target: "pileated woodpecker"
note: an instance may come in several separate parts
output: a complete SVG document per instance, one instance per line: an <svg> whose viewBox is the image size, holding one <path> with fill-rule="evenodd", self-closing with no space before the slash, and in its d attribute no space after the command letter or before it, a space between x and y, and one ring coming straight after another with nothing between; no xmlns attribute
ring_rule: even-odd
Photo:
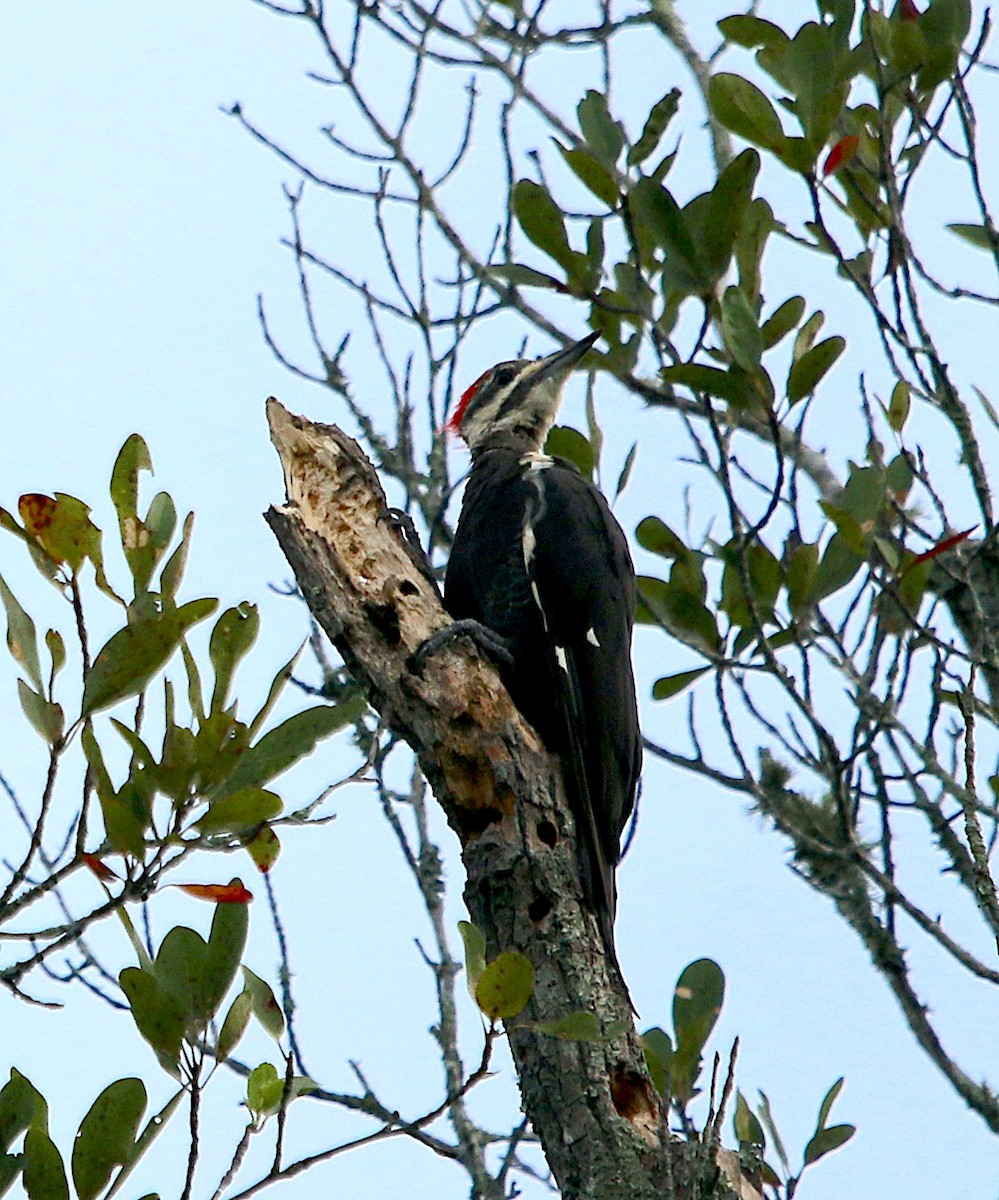
<svg viewBox="0 0 999 1200"><path fill-rule="evenodd" d="M499 656L501 675L518 709L562 762L568 797L576 824L580 874L584 895L596 916L607 953L616 966L613 931L616 902L615 867L620 859L620 838L632 810L641 766L641 744L631 657L636 578L624 534L600 492L566 459L547 456L542 449L558 408L565 380L599 336L595 333L541 360L506 361L485 372L463 395L447 427L464 437L473 460L446 574L444 604L455 620L471 619L493 632L509 657Z"/></svg>

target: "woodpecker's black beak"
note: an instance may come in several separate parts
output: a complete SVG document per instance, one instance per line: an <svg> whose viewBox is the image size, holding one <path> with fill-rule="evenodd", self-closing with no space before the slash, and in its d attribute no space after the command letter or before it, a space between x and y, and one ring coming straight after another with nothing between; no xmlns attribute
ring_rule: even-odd
<svg viewBox="0 0 999 1200"><path fill-rule="evenodd" d="M546 358L539 360L539 368L532 378L535 384L539 379L563 376L569 373L601 336L600 332L594 332L583 339L564 349L558 351Z"/></svg>

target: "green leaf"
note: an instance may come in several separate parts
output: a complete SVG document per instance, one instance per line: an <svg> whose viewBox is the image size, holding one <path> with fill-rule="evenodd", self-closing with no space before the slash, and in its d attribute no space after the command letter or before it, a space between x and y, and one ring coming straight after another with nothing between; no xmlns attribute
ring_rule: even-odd
<svg viewBox="0 0 999 1200"><path fill-rule="evenodd" d="M176 529L176 509L170 494L161 491L152 499L144 522L148 530L151 543L155 550L156 560L160 558L171 540Z"/></svg>
<svg viewBox="0 0 999 1200"><path fill-rule="evenodd" d="M764 349L769 349L776 345L794 328L798 325L805 311L806 301L800 296L794 296L783 302L764 323L761 329L761 336Z"/></svg>
<svg viewBox="0 0 999 1200"><path fill-rule="evenodd" d="M143 471L153 472L152 464L147 445L140 435L132 433L122 446L112 471L110 494L117 513L122 547L135 584L136 597L147 590L156 559L156 535L138 515L139 474ZM159 510L154 514L152 504L149 515L163 518Z"/></svg>
<svg viewBox="0 0 999 1200"><path fill-rule="evenodd" d="M260 788L245 788L210 804L208 811L194 823L201 834L214 834L224 832L238 833L254 829L258 825L279 815L283 806L281 799L276 793Z"/></svg>
<svg viewBox="0 0 999 1200"><path fill-rule="evenodd" d="M173 996L162 989L155 974L142 968L130 967L124 969L119 976L119 981L129 1003L137 1028L142 1036L162 1058L175 1064L178 1060L185 1027L184 1012Z"/></svg>
<svg viewBox="0 0 999 1200"><path fill-rule="evenodd" d="M0 1091L0 1152L6 1152L18 1136L30 1127L47 1128L48 1108L45 1099L23 1074L12 1067L9 1080Z"/></svg>
<svg viewBox="0 0 999 1200"><path fill-rule="evenodd" d="M665 250L671 285L690 294L698 294L708 290L710 285L709 274L683 213L670 192L652 179L645 178L637 182L628 194L628 204L637 233L642 237Z"/></svg>
<svg viewBox="0 0 999 1200"><path fill-rule="evenodd" d="M247 1082L247 1106L258 1116L274 1114L279 1110L284 1091L284 1079L279 1074L276 1067L270 1063L262 1063L250 1073Z"/></svg>
<svg viewBox="0 0 999 1200"><path fill-rule="evenodd" d="M729 371L694 363L686 363L662 369L661 375L668 383L684 385L696 391L720 398L736 405L746 404L748 397L744 379Z"/></svg>
<svg viewBox="0 0 999 1200"><path fill-rule="evenodd" d="M475 991L475 999L480 1009L491 1021L508 1020L518 1015L529 1001L533 990L534 970L529 960L521 953L507 950L488 964L479 981Z"/></svg>
<svg viewBox="0 0 999 1200"><path fill-rule="evenodd" d="M258 1117L273 1115L279 1111L286 1098L289 1103L301 1095L317 1090L318 1086L312 1079L304 1076L294 1076L289 1082L286 1095L286 1082L271 1063L263 1063L252 1071L247 1081L247 1105Z"/></svg>
<svg viewBox="0 0 999 1200"><path fill-rule="evenodd" d="M650 516L642 520L636 530L636 539L641 547L668 559L675 559L689 554L690 550L674 532L658 517Z"/></svg>
<svg viewBox="0 0 999 1200"><path fill-rule="evenodd" d="M829 540L814 576L807 602L813 604L838 591L852 580L863 564L864 559L851 549L843 535L838 532Z"/></svg>
<svg viewBox="0 0 999 1200"><path fill-rule="evenodd" d="M774 607L781 583L781 570L779 562L768 548L761 544L754 544L744 550L745 563L740 562L740 554L736 545L731 542L722 548L721 555L725 562L722 587L721 609L726 612L733 624L745 627L755 627L751 608L755 607L755 616L760 623L766 624L774 621ZM744 592L744 567L752 594L753 606Z"/></svg>
<svg viewBox="0 0 999 1200"><path fill-rule="evenodd" d="M283 1035L285 1024L284 1015L269 984L244 965L242 969L244 980L244 990L250 995L253 1014L267 1033L276 1040Z"/></svg>
<svg viewBox="0 0 999 1200"><path fill-rule="evenodd" d="M54 629L49 629L45 635L45 641L51 660L51 678L52 682L65 665L66 657L65 643L60 633Z"/></svg>
<svg viewBox="0 0 999 1200"><path fill-rule="evenodd" d="M21 1172L23 1160L23 1154L10 1155L0 1152L0 1197L6 1194Z"/></svg>
<svg viewBox="0 0 999 1200"><path fill-rule="evenodd" d="M733 1126L736 1138L741 1145L748 1145L758 1148L762 1151L765 1147L766 1141L761 1123L746 1101L741 1091L737 1090L736 1097L736 1108L733 1120Z"/></svg>
<svg viewBox="0 0 999 1200"><path fill-rule="evenodd" d="M132 753L133 760L142 766L151 769L156 766L155 756L135 730L116 718L110 718L110 723L128 745ZM165 742L169 736L167 732L164 737Z"/></svg>
<svg viewBox="0 0 999 1200"><path fill-rule="evenodd" d="M251 722L248 729L249 735L254 738L269 716L292 675L305 644L304 642L295 652L289 661L280 668L273 679L264 703Z"/></svg>
<svg viewBox="0 0 999 1200"><path fill-rule="evenodd" d="M107 837L116 852L129 856L142 863L145 855L145 834L149 824L149 814L148 797L144 797L135 780L130 778L118 791L111 790L109 794L99 794Z"/></svg>
<svg viewBox="0 0 999 1200"><path fill-rule="evenodd" d="M721 305L721 327L725 345L736 364L751 373L759 367L763 348L761 334L754 311L741 288L730 285L723 294Z"/></svg>
<svg viewBox="0 0 999 1200"><path fill-rule="evenodd" d="M61 705L49 701L35 691L22 679L18 678L17 683L19 698L22 709L31 724L49 746L54 746L61 738L64 726L64 714Z"/></svg>
<svg viewBox="0 0 999 1200"><path fill-rule="evenodd" d="M725 273L731 260L737 239L743 239L747 232L746 214L752 198L752 192L760 167L760 158L756 150L746 148L724 167L710 193L703 227L698 240L701 249L710 266L713 279L719 279Z"/></svg>
<svg viewBox="0 0 999 1200"><path fill-rule="evenodd" d="M649 576L639 576L637 580L638 588L638 600L635 622L661 626L684 643L705 654L711 655L719 652L721 641L714 616L697 594L690 590L684 582L666 582Z"/></svg>
<svg viewBox="0 0 999 1200"><path fill-rule="evenodd" d="M974 247L983 249L994 254L999 250L999 234L991 227L979 224L957 223L947 223L946 228Z"/></svg>
<svg viewBox="0 0 999 1200"><path fill-rule="evenodd" d="M614 495L615 501L624 491L629 481L637 455L638 443L634 442L627 454L616 484Z"/></svg>
<svg viewBox="0 0 999 1200"><path fill-rule="evenodd" d="M749 49L764 47L775 49L786 46L790 39L783 29L769 21L755 16L739 14L724 18L717 22L717 26L725 40L733 44Z"/></svg>
<svg viewBox="0 0 999 1200"><path fill-rule="evenodd" d="M182 581L190 546L194 522L194 513L190 512L185 519L180 543L163 567L160 578L160 591L164 600L174 600Z"/></svg>
<svg viewBox="0 0 999 1200"><path fill-rule="evenodd" d="M218 791L216 800L248 787L260 787L312 752L319 741L358 720L368 706L364 697L357 697L337 705L322 705L297 713L263 736L259 741L244 752L236 768Z"/></svg>
<svg viewBox="0 0 999 1200"><path fill-rule="evenodd" d="M811 543L802 543L795 548L791 555L786 572L786 585L789 609L792 615L797 617L809 602L818 566L818 545Z"/></svg>
<svg viewBox="0 0 999 1200"><path fill-rule="evenodd" d="M546 439L545 451L548 455L562 457L572 462L586 479L592 481L595 463L595 454L593 445L582 433L569 426L553 426Z"/></svg>
<svg viewBox="0 0 999 1200"><path fill-rule="evenodd" d="M800 358L812 347L825 319L823 311L819 310L812 314L799 330L793 345L792 356L792 361L796 361Z"/></svg>
<svg viewBox="0 0 999 1200"><path fill-rule="evenodd" d="M669 699L683 691L709 671L711 667L703 667L681 672L656 680L652 689L652 698L657 701Z"/></svg>
<svg viewBox="0 0 999 1200"><path fill-rule="evenodd" d="M999 414L987 395L980 388L973 384L972 388L983 407L989 420L995 429L999 429Z"/></svg>
<svg viewBox="0 0 999 1200"><path fill-rule="evenodd" d="M845 349L845 339L838 335L826 339L814 346L794 362L789 372L786 391L789 402L793 404L811 394Z"/></svg>
<svg viewBox="0 0 999 1200"><path fill-rule="evenodd" d="M917 22L931 44L945 44L956 52L961 47L969 32L971 20L971 7L970 0L933 0Z"/></svg>
<svg viewBox="0 0 999 1200"><path fill-rule="evenodd" d="M30 681L38 692L42 692L43 688L38 651L36 630L33 620L21 606L9 589L5 581L0 575L0 593L6 613L7 623L7 643L11 654L17 663L23 667Z"/></svg>
<svg viewBox="0 0 999 1200"><path fill-rule="evenodd" d="M538 248L570 272L574 269L573 254L568 241L562 212L544 187L530 180L520 180L514 186L511 196L511 208L526 237Z"/></svg>
<svg viewBox="0 0 999 1200"><path fill-rule="evenodd" d="M130 1161L123 1165L105 1199L110 1200L120 1189L131 1173L137 1163L166 1126L182 1100L188 1094L186 1089L181 1088L160 1111L151 1116L137 1141ZM148 1195L141 1200L150 1200Z"/></svg>
<svg viewBox="0 0 999 1200"><path fill-rule="evenodd" d="M619 158L625 143L624 133L619 123L612 118L608 109L606 96L594 90L588 90L576 110L583 139L596 158L609 167L613 167Z"/></svg>
<svg viewBox="0 0 999 1200"><path fill-rule="evenodd" d="M210 597L190 602L179 608L135 621L113 635L97 655L86 678L83 700L83 715L89 715L141 692L153 676L166 665L188 630L216 610L218 602Z"/></svg>
<svg viewBox="0 0 999 1200"><path fill-rule="evenodd" d="M516 286L535 286L559 290L564 290L564 284L552 277L523 264L515 263L506 263L488 267L486 273Z"/></svg>
<svg viewBox="0 0 999 1200"><path fill-rule="evenodd" d="M133 434L128 437L120 450L113 468L110 486L110 495L121 523L137 515L139 472L144 470L151 473L153 468L147 445L140 435Z"/></svg>
<svg viewBox="0 0 999 1200"><path fill-rule="evenodd" d="M72 1150L71 1171L79 1200L93 1200L106 1188L115 1167L129 1163L135 1152L136 1134L147 1104L145 1087L137 1077L115 1081L101 1092L82 1121Z"/></svg>
<svg viewBox="0 0 999 1200"><path fill-rule="evenodd" d="M154 962L155 979L161 993L172 1000L183 1017L184 1035L190 1040L200 1035L214 1012L211 1003L211 990L208 978L208 950L206 942L196 931L185 926L174 926L164 937ZM245 909L244 905L219 905L216 909L231 908Z"/></svg>
<svg viewBox="0 0 999 1200"><path fill-rule="evenodd" d="M667 1033L659 1027L653 1027L641 1035L642 1044L647 1067L654 1086L660 1095L664 1096L668 1094L670 1079L670 1070L674 1054L672 1041Z"/></svg>
<svg viewBox="0 0 999 1200"><path fill-rule="evenodd" d="M847 34L842 27L806 22L798 31L782 55L782 81L794 95L794 113L802 127L813 158L830 137L835 123L843 111L850 81L842 76L851 72Z"/></svg>
<svg viewBox="0 0 999 1200"><path fill-rule="evenodd" d="M58 1150L47 1132L39 1128L30 1128L25 1136L23 1158L23 1184L28 1200L69 1200L69 1188L64 1165Z"/></svg>
<svg viewBox="0 0 999 1200"><path fill-rule="evenodd" d="M907 454L901 452L891 462L885 472L885 483L887 491L897 502L902 502L906 499L914 481L914 473L912 465Z"/></svg>
<svg viewBox="0 0 999 1200"><path fill-rule="evenodd" d="M674 1096L684 1104L694 1096L696 1081L700 1071L702 1050L717 1020L724 999L724 975L716 963L709 959L699 959L685 968L677 982L673 1004L673 1019L677 1043L671 1070L671 1082Z"/></svg>
<svg viewBox="0 0 999 1200"><path fill-rule="evenodd" d="M224 1060L232 1054L242 1037L252 1014L252 996L245 990L238 994L230 1006L222 1025L215 1049L215 1055L218 1061Z"/></svg>
<svg viewBox="0 0 999 1200"><path fill-rule="evenodd" d="M761 196L749 201L735 234L734 252L738 270L738 284L754 307L754 314L758 314L761 298L761 278L762 260L772 233L783 230L783 224L777 220L769 203Z"/></svg>
<svg viewBox="0 0 999 1200"><path fill-rule="evenodd" d="M208 1017L213 1018L218 1011L235 978L246 943L249 916L247 904L216 904L204 962L204 980ZM237 877L230 880L230 886L241 886L241 880Z"/></svg>
<svg viewBox="0 0 999 1200"><path fill-rule="evenodd" d="M899 379L893 390L887 413L887 419L892 430L896 433L900 433L904 426L910 410L910 388L908 382Z"/></svg>
<svg viewBox="0 0 999 1200"><path fill-rule="evenodd" d="M835 526L838 534L844 541L852 553L861 559L866 558L870 541L869 535L865 532L859 519L842 507L825 501L820 501L818 505Z"/></svg>
<svg viewBox="0 0 999 1200"><path fill-rule="evenodd" d="M655 104L650 111L639 139L630 149L627 156L627 166L637 166L644 162L656 149L667 127L678 110L680 95L679 89L673 88Z"/></svg>
<svg viewBox="0 0 999 1200"><path fill-rule="evenodd" d="M764 93L748 80L740 76L728 73L718 73L711 77L708 92L708 99L713 114L720 123L737 135L764 148L774 150L785 140L782 126L779 117Z"/></svg>
<svg viewBox="0 0 999 1200"><path fill-rule="evenodd" d="M281 849L281 843L275 831L268 825L262 825L250 840L244 843L245 848L259 871L265 874L271 869L278 859Z"/></svg>
<svg viewBox="0 0 999 1200"><path fill-rule="evenodd" d="M790 1164L783 1143L775 1123L768 1098L764 1092L760 1091L760 1117L767 1131L770 1135L784 1171L785 1176L790 1176Z"/></svg>
<svg viewBox="0 0 999 1200"><path fill-rule="evenodd" d="M855 1126L848 1124L842 1124L823 1128L813 1136L805 1147L804 1156L804 1165L808 1166L816 1162L821 1158L842 1146L851 1139L856 1131Z"/></svg>
<svg viewBox="0 0 999 1200"><path fill-rule="evenodd" d="M844 1077L840 1076L830 1087L821 1103L816 1124L816 1132L822 1130L825 1126L832 1107L842 1090L845 1082Z"/></svg>
<svg viewBox="0 0 999 1200"><path fill-rule="evenodd" d="M462 920L458 922L458 929L464 945L466 984L472 999L476 999L476 989L486 966L485 956L486 952L485 936L477 926L470 922Z"/></svg>
<svg viewBox="0 0 999 1200"><path fill-rule="evenodd" d="M863 528L865 537L869 535L871 526L883 510L886 499L886 472L879 466L870 466L858 467L851 464L849 478L839 497L839 504L843 510L853 515Z"/></svg>
<svg viewBox="0 0 999 1200"><path fill-rule="evenodd" d="M209 648L209 656L215 672L215 686L212 699L212 709L217 711L226 708L232 678L236 669L255 642L259 629L259 617L257 607L246 600L237 606L227 609L219 618L212 631Z"/></svg>
<svg viewBox="0 0 999 1200"><path fill-rule="evenodd" d="M615 1022L605 1030L596 1014L588 1011L576 1011L548 1021L538 1022L534 1026L538 1031L564 1040L585 1042L592 1044L605 1044L621 1036L627 1024L623 1022Z"/></svg>
<svg viewBox="0 0 999 1200"><path fill-rule="evenodd" d="M616 209L620 199L620 192L616 181L610 171L587 150L580 148L568 148L553 139L567 165L590 192L611 209Z"/></svg>

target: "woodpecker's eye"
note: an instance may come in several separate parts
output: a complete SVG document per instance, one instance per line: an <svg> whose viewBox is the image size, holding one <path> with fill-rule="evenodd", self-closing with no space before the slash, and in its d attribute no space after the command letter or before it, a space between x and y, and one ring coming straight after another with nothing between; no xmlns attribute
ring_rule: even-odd
<svg viewBox="0 0 999 1200"><path fill-rule="evenodd" d="M495 372L494 379L495 384L499 387L504 387L510 383L516 378L517 372L517 368L512 364L498 367Z"/></svg>

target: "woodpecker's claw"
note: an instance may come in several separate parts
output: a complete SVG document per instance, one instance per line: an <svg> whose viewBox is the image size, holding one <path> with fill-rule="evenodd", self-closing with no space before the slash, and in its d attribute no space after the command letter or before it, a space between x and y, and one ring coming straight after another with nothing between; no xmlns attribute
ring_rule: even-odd
<svg viewBox="0 0 999 1200"><path fill-rule="evenodd" d="M514 660L505 640L488 627L473 619L461 619L426 639L411 656L408 666L412 673L421 675L428 659L441 650L452 645L461 637L467 637L491 661L499 668L512 668Z"/></svg>

